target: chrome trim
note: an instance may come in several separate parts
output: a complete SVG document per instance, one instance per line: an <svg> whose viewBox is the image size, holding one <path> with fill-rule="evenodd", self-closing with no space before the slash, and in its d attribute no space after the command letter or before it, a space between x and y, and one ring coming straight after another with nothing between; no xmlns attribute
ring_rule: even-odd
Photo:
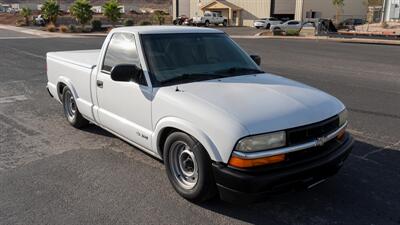
<svg viewBox="0 0 400 225"><path fill-rule="evenodd" d="M346 120L346 123L339 128L335 131L326 136L322 137L319 138L313 141L293 146L281 148L273 150L258 152L247 152L233 151L233 155L243 159L254 159L259 158L268 157L276 155L285 154L298 151L304 150L310 148L324 145L325 143L335 138L341 131L347 127L348 123Z"/></svg>

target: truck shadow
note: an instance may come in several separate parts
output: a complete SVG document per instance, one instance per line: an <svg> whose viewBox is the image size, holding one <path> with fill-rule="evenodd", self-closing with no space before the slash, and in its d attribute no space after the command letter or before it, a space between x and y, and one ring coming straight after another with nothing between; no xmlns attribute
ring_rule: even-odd
<svg viewBox="0 0 400 225"><path fill-rule="evenodd" d="M239 202L232 204L218 200L198 205L216 213L254 224L298 224L400 224L400 218L400 175L400 149L387 149L383 150L379 147L362 142L356 140L353 152L340 172L326 182L310 190L297 191L269 197L262 202L244 205Z"/></svg>

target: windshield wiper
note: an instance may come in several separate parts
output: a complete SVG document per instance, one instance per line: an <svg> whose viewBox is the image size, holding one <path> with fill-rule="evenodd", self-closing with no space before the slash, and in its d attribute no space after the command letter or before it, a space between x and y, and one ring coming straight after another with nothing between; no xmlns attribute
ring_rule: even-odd
<svg viewBox="0 0 400 225"><path fill-rule="evenodd" d="M211 73L189 73L191 74L186 73L169 79L164 80L159 83L162 85L173 84L183 82L183 83L188 82L205 80L210 79L215 79L227 77L226 75L223 75Z"/></svg>
<svg viewBox="0 0 400 225"><path fill-rule="evenodd" d="M264 71L257 69L252 68L238 67L232 67L227 69L216 71L216 73L227 74L234 74L245 75L259 73L265 73Z"/></svg>

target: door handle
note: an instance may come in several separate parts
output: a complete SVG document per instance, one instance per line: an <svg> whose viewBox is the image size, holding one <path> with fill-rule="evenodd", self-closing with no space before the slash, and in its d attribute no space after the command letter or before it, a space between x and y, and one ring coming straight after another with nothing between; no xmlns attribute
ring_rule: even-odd
<svg viewBox="0 0 400 225"><path fill-rule="evenodd" d="M103 81L99 80L98 79L96 83L99 88L103 88Z"/></svg>

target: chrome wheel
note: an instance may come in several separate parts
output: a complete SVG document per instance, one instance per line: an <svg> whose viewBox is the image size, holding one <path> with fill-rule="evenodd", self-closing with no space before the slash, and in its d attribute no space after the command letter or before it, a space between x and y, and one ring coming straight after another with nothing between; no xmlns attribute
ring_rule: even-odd
<svg viewBox="0 0 400 225"><path fill-rule="evenodd" d="M178 183L181 187L187 190L193 189L197 183L198 179L198 166L195 155L187 144L181 141L175 141L171 146L170 150L169 161L170 169L174 178Z"/></svg>
<svg viewBox="0 0 400 225"><path fill-rule="evenodd" d="M64 93L64 110L67 117L69 121L73 121L75 118L77 110L76 104L74 98L71 93L72 92L68 91Z"/></svg>

